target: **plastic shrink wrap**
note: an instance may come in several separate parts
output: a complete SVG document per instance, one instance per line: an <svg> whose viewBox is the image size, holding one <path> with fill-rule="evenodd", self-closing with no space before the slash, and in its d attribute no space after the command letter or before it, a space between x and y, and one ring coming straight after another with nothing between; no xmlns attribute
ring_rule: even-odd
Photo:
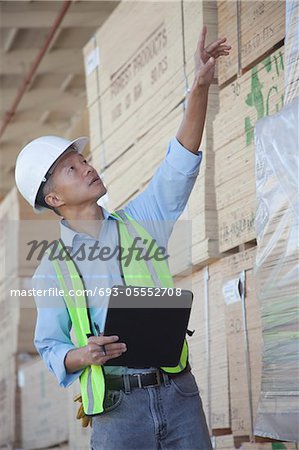
<svg viewBox="0 0 299 450"><path fill-rule="evenodd" d="M262 118L255 127L257 212L255 223L258 243L255 269L257 292L261 307L263 343L261 393L254 430L255 435L282 440L299 441L299 342L298 338L299 274L299 246L298 209L299 189L298 175L299 145L298 127L299 98L285 106L277 115Z"/></svg>

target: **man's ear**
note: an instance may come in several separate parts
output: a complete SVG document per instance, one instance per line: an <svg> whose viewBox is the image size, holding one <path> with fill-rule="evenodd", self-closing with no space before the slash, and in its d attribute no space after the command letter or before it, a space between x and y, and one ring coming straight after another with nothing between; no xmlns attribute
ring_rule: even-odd
<svg viewBox="0 0 299 450"><path fill-rule="evenodd" d="M50 192L44 198L46 203L50 206L54 208L58 208L64 205L65 205L65 203L60 195L54 192Z"/></svg>

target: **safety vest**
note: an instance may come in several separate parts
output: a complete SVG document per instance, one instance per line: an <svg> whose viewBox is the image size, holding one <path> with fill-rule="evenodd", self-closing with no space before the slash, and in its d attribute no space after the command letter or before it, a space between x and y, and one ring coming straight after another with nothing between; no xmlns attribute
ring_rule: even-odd
<svg viewBox="0 0 299 450"><path fill-rule="evenodd" d="M77 347L87 346L89 336L93 335L88 306L88 301L84 293L85 289L82 277L71 257L66 251L62 242L58 241L58 251L67 253L67 257L51 259L61 289L64 295L64 300L68 310L77 341ZM164 259L158 261L154 258L148 258L135 261L133 257L129 265L124 265L120 257L120 271L124 285L154 287L174 287L172 277L167 263ZM80 376L80 386L84 411L86 415L93 415L105 412L104 403L107 392L105 388L105 375L104 366L92 365L86 367ZM111 214L121 220L117 222L120 249L126 250L131 247L135 238L141 238L142 242L138 244L148 251L147 256L154 255L158 247L148 232L130 216L122 210L120 210ZM188 362L188 346L185 338L178 366L172 367L161 367L160 369L167 373L177 373L183 371ZM74 296L68 294L73 288ZM47 253L51 254L48 248Z"/></svg>

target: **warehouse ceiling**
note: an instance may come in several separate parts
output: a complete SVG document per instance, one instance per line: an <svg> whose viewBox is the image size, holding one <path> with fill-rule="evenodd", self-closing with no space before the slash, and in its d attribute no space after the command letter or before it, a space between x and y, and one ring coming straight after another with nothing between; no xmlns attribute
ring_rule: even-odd
<svg viewBox="0 0 299 450"><path fill-rule="evenodd" d="M100 27L117 5L118 1L74 1L70 2L58 1L10 1L0 1L0 115L1 121L0 154L0 201L14 184L14 170L16 157L22 147L29 141L37 136L51 134L64 135L73 123L80 117L86 106L84 63L82 49L98 27ZM63 6L66 10L41 61L17 107L15 112L12 116L12 108L25 79L44 45L55 22L62 13ZM11 115L10 123L4 124Z"/></svg>

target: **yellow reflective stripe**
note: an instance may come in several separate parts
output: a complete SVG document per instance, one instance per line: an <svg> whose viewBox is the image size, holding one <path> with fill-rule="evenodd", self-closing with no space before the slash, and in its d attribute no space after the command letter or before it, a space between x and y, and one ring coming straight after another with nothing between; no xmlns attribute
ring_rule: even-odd
<svg viewBox="0 0 299 450"><path fill-rule="evenodd" d="M68 311L70 315L71 321L74 328L79 347L86 345L87 340L86 335L83 335L81 330L80 319L78 315L77 309L74 303L72 298L70 297L69 292L65 283L65 280L63 276L58 262L52 259L52 263L54 267L60 288L63 292L65 301Z"/></svg>
<svg viewBox="0 0 299 450"><path fill-rule="evenodd" d="M92 370L91 366L88 367L87 378L87 389L86 389L88 400L88 405L87 414L93 414L94 408L94 399L92 387Z"/></svg>
<svg viewBox="0 0 299 450"><path fill-rule="evenodd" d="M80 388L82 397L82 401L83 407L85 414L91 414L87 411L89 411L89 403L88 390L87 386L88 382L89 368L91 366L87 366L82 373L79 378L80 380Z"/></svg>
<svg viewBox="0 0 299 450"><path fill-rule="evenodd" d="M84 291L85 287L82 281L75 264L71 258L61 262L66 264L72 284L72 288L74 292L75 302L77 310L77 314L82 334L86 335L91 333L90 323L87 312L87 308L86 297ZM63 248L60 242L59 243L62 249Z"/></svg>
<svg viewBox="0 0 299 450"><path fill-rule="evenodd" d="M52 262L56 271L57 277L61 287L64 293L64 297L72 319L73 318L75 319L73 323L79 346L86 345L87 342L86 335L91 333L89 319L88 320L86 300L84 292L84 286L74 263L71 259L69 261L63 260L57 260L53 259ZM70 289L73 289L75 296L69 296ZM63 247L59 241L58 249L63 249ZM80 337L78 336L78 329L80 330ZM62 275L65 273L65 277ZM71 286L69 282L69 281L71 281Z"/></svg>
<svg viewBox="0 0 299 450"><path fill-rule="evenodd" d="M173 279L169 270L168 264L165 260L157 261L153 257L150 261L157 278L159 278L160 283L162 287L174 287ZM143 239L147 239L146 247L148 250L148 242L153 241L153 237L137 222L127 213L125 213L130 221L131 225L135 230L137 235ZM153 252L149 255L153 256L158 249L156 242L155 242L151 250Z"/></svg>
<svg viewBox="0 0 299 450"><path fill-rule="evenodd" d="M102 366L97 366L93 365L91 366L92 372L92 378L91 376L92 387L94 406L94 410L93 414L98 413L100 413L104 411L103 402L104 404L105 390L105 379L103 373L104 370Z"/></svg>
<svg viewBox="0 0 299 450"><path fill-rule="evenodd" d="M123 259L120 261L126 284L130 284L136 286L146 286L151 287L153 286L153 282L147 267L144 260L139 260L137 265L133 258L129 265L130 266L126 266ZM125 251L131 247L133 241L125 223L118 222L117 227L118 225L120 236L121 246Z"/></svg>
<svg viewBox="0 0 299 450"><path fill-rule="evenodd" d="M153 285L159 287L161 287L161 281L154 267L151 259L146 259L145 262L147 269L147 270L152 278ZM123 210L121 210L121 216L126 222L126 226L130 235L135 239L141 237L134 226L133 225L131 220L127 218ZM141 238L142 242L138 244L140 245L142 249L148 251L148 247L144 244L142 239Z"/></svg>
<svg viewBox="0 0 299 450"><path fill-rule="evenodd" d="M86 367L82 374L80 376L80 383L82 399L83 407L85 414L89 415L98 414L104 411L103 405L105 394L105 379L103 374L103 370L102 366L91 365L91 366Z"/></svg>
<svg viewBox="0 0 299 450"><path fill-rule="evenodd" d="M185 368L187 364L188 354L188 345L186 339L184 341L182 352L180 358L179 364L177 366L173 367L162 367L160 368L166 372L172 373L176 373L181 371Z"/></svg>
<svg viewBox="0 0 299 450"><path fill-rule="evenodd" d="M90 326L87 314L86 301L85 295L74 295L75 303L69 293L71 287L75 292L79 290L82 294L84 287L75 265L70 259L69 263L62 261L52 260L52 261L61 290L63 290L65 302L68 309L78 342L79 347L83 346L87 344L87 338L86 334L90 334ZM103 404L104 394L103 387L105 387L105 383L101 367L95 366L87 366L80 376L80 385L84 412L87 414L94 414L103 412ZM64 277L62 273L61 266L68 271L68 276ZM67 286L65 279L72 282L72 286Z"/></svg>

